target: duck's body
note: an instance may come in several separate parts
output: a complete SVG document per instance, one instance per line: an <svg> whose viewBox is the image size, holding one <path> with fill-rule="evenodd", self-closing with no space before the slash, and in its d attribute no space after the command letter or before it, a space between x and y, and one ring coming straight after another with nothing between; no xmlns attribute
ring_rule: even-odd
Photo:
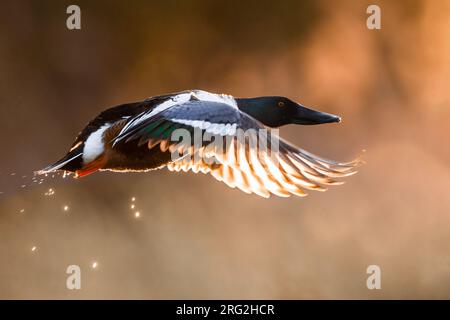
<svg viewBox="0 0 450 320"><path fill-rule="evenodd" d="M320 185L339 183L333 179L353 174L357 162L338 163L317 157L293 146L282 140L274 143L276 136L267 131L265 126L276 127L291 123L304 124L313 124L339 122L340 117L308 109L284 97L266 97L238 99L228 95L215 94L200 90L190 90L177 93L153 97L140 102L119 105L104 111L89 123L78 136L67 155L59 161L38 173L46 173L58 170L73 172L79 177L101 170L122 171L146 171L166 167L173 171L189 171L208 173L232 187L238 187L248 193L254 193L267 197L272 193L283 197L291 194L304 195L302 188L322 190ZM172 137L181 132L190 134L195 138L198 132L201 137L215 136L208 141L191 141L181 144ZM258 144L252 145L249 139L243 140L238 137L241 132L249 132L253 130L258 133L256 137ZM219 148L210 141L223 141L225 147ZM264 149L261 144L264 139L268 148ZM175 153L184 155L174 158Z"/></svg>

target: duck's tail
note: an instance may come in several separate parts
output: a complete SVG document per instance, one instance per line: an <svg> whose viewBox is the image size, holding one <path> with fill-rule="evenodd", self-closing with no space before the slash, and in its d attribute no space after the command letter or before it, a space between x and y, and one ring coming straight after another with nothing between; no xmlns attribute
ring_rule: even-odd
<svg viewBox="0 0 450 320"><path fill-rule="evenodd" d="M34 172L36 175L40 175L47 174L57 171L63 171L74 172L82 167L82 154L83 156L82 150L78 149L74 149L76 150L71 151L65 156L59 160L52 164L42 169Z"/></svg>

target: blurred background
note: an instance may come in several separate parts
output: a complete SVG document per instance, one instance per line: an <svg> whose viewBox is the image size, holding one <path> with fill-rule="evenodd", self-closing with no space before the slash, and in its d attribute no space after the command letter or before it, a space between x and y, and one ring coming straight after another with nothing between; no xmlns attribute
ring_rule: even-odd
<svg viewBox="0 0 450 320"><path fill-rule="evenodd" d="M224 1L10 1L2 2L0 15L0 135L2 143L0 166L0 298L42 299L46 298L205 299L241 298L245 299L450 298L450 107L450 1ZM238 96L285 95L308 106L344 117L339 125L282 127L281 135L310 152L341 161L351 160L366 148L365 164L357 175L346 179L346 184L323 193L311 192L307 198L261 198L233 190L205 175L172 174L165 170L144 174L99 173L79 180L48 177L41 185L29 187L33 170L40 169L63 155L88 120L107 107L156 95L194 88ZM73 3L80 6L82 30L66 29L66 7ZM73 263L82 269L81 290L66 289L66 268ZM366 267L379 264L382 274L380 291L366 289ZM366 29L367 8L371 3L381 6L381 30ZM51 187L55 194L45 196Z"/></svg>

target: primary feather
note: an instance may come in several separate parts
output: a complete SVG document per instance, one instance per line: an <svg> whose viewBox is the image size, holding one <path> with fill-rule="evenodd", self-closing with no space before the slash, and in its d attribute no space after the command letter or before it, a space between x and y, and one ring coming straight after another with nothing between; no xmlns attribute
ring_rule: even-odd
<svg viewBox="0 0 450 320"><path fill-rule="evenodd" d="M268 131L264 134L266 127L253 118L225 103L212 101L203 101L195 99L176 104L131 124L114 139L119 140L126 139L126 143L146 144L151 149L159 146L161 152L177 152L184 155L166 164L167 168L172 171L189 171L207 173L211 174L214 178L225 183L232 188L236 187L247 193L254 193L267 198L271 194L284 197L293 194L300 196L306 195L303 189L317 190L321 191L325 190L324 185L342 184L335 178L342 178L356 173L356 168L359 162L339 163L323 159L294 146L276 136L272 137L272 133ZM193 137L195 130L200 130L200 134L208 133L215 135L215 139L223 138L225 143L219 144L202 141L199 146L192 143L184 145L170 139L173 132L178 129L186 129ZM238 128L244 132L248 130L258 130L254 136L243 140L235 135ZM278 140L278 150L274 150L269 142L273 140ZM222 149L216 147L225 144L228 148ZM261 143L267 143L266 148L260 148ZM250 139L257 139L251 144Z"/></svg>

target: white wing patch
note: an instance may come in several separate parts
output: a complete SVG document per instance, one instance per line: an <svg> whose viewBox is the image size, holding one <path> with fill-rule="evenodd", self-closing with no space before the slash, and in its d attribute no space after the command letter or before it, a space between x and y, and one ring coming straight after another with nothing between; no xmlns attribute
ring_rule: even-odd
<svg viewBox="0 0 450 320"><path fill-rule="evenodd" d="M83 153L83 161L85 165L96 159L100 155L104 152L103 134L112 124L107 123L91 134L87 139L84 146Z"/></svg>
<svg viewBox="0 0 450 320"><path fill-rule="evenodd" d="M124 134L130 129L140 124L146 120L159 113L173 106L187 102L193 97L199 99L197 100L223 103L228 105L235 109L238 109L237 104L235 100L232 96L223 94L216 94L201 90L192 90L192 91L180 93L170 98L157 106L149 112L147 110L134 118L125 125L117 136L113 144L113 146L124 137ZM215 128L215 131L220 130ZM227 130L231 130L228 127Z"/></svg>
<svg viewBox="0 0 450 320"><path fill-rule="evenodd" d="M205 91L201 90L194 90L193 89L192 94L200 100L202 101L206 101L222 103L226 104L234 108L234 109L238 109L238 107L235 99L231 95L210 93L210 92Z"/></svg>
<svg viewBox="0 0 450 320"><path fill-rule="evenodd" d="M214 134L219 134L223 136L228 135L236 135L237 123L232 124L228 123L229 124L221 124L213 123L206 121L195 120L177 119L170 119L170 121L186 125L204 130L209 133Z"/></svg>
<svg viewBox="0 0 450 320"><path fill-rule="evenodd" d="M191 93L183 93L175 96L165 101L154 108L150 112L146 111L137 116L125 125L117 136L119 137L128 130L133 127L138 125L147 119L158 113L163 111L175 105L189 101L190 97L191 97ZM120 138L113 143L120 141Z"/></svg>

